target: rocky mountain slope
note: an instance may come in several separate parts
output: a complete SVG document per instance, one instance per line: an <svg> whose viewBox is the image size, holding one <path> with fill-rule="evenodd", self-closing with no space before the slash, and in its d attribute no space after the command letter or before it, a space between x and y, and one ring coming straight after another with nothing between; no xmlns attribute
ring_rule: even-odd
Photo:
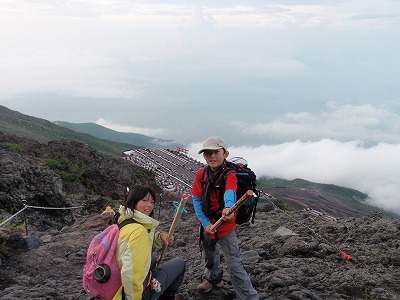
<svg viewBox="0 0 400 300"><path fill-rule="evenodd" d="M108 219L100 215L106 205L117 207L124 197L125 188L136 182L149 183L160 193L152 174L123 160L103 156L82 142L58 141L43 144L14 136L0 134L0 222L21 211L25 204L37 207L68 208L64 210L32 208L26 209L27 227L24 226L24 213L20 213L0 228L0 299L86 299L81 286L83 269L87 247L92 237L107 226ZM273 205L265 205L258 210L254 224L245 224L237 228L244 263L262 299L400 299L400 219L385 217L377 212L359 217L345 217L334 220L316 216L305 211L284 212ZM176 256L182 256L188 264L182 290L187 299L236 299L226 271L224 277L224 288L214 290L208 295L197 294L196 288L201 276L201 253L198 246L198 226L192 206L188 204L175 234L176 241L166 252L165 259ZM156 215L161 221L160 228L167 231L174 213L173 199L162 198L166 201L157 204ZM346 260L340 251L350 255L352 259Z"/></svg>

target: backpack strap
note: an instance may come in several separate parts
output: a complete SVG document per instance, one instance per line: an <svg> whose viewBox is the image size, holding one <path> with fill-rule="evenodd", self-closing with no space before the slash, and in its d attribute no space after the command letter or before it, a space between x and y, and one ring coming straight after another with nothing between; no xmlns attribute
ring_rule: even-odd
<svg viewBox="0 0 400 300"><path fill-rule="evenodd" d="M144 227L142 224L132 218L128 218L130 219L126 219L122 221L122 222L118 224L119 230L121 230L121 228L128 224L135 223L142 225ZM148 232L150 232L150 229L147 229Z"/></svg>
<svg viewBox="0 0 400 300"><path fill-rule="evenodd" d="M235 170L234 169L230 167L229 162L226 162L221 178L219 182L219 190L224 191L225 191L226 183L226 181L228 174L231 170L235 171L235 175L237 175ZM221 193L220 191L218 200L220 205L219 210L221 210L223 209L225 205L224 200L224 193Z"/></svg>
<svg viewBox="0 0 400 300"><path fill-rule="evenodd" d="M118 224L119 229L121 230L121 228L128 224L133 223L138 223L137 221L132 218L128 218L130 219L126 219L122 221L122 222Z"/></svg>

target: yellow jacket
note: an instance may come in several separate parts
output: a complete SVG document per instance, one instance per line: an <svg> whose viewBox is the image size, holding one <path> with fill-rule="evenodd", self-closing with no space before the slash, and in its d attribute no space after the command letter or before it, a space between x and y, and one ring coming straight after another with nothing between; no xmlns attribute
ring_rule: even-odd
<svg viewBox="0 0 400 300"><path fill-rule="evenodd" d="M116 251L116 259L121 271L122 286L114 296L112 300L118 300L122 299L122 287L128 300L141 300L143 291L143 283L150 269L151 263L152 249L159 250L163 247L163 242L159 236L160 232L154 232L159 224L158 221L136 210L125 209L125 207L121 205L119 209L120 217L118 220L119 223L128 218L132 218L138 222L128 224L121 228Z"/></svg>

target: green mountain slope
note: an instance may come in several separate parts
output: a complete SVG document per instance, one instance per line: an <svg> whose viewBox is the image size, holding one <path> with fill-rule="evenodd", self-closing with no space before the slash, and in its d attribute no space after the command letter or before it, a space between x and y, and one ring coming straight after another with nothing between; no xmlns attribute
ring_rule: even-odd
<svg viewBox="0 0 400 300"><path fill-rule="evenodd" d="M104 154L116 157L120 156L123 151L130 149L136 149L140 146L128 143L116 142L98 138L91 135L74 131L57 125L49 121L42 119L22 114L16 111L11 110L5 107L0 105L0 131L17 135L33 139L42 142L47 142L53 140L65 139L82 141L86 143Z"/></svg>
<svg viewBox="0 0 400 300"><path fill-rule="evenodd" d="M94 123L72 123L61 121L54 121L53 123L62 127L70 129L79 132L89 134L96 137L112 141L125 143L138 145L145 148L155 149L158 148L167 148L174 149L178 146L182 146L182 144L179 144L174 141L170 140L166 140L158 139L140 134L134 133L127 133L115 131L99 125Z"/></svg>

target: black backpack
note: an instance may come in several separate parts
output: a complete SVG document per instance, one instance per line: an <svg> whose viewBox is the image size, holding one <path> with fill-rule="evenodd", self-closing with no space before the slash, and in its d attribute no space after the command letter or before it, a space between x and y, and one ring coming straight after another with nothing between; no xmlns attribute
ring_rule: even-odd
<svg viewBox="0 0 400 300"><path fill-rule="evenodd" d="M239 200L248 190L252 190L254 194L253 198L248 199L239 207L236 219L236 224L242 224L248 222L251 218L251 223L254 223L256 209L260 192L256 187L256 174L247 166L247 162L241 158L235 157L230 161L226 161L224 168L220 170L221 173L217 174L216 178L220 177L219 185L215 188L219 190L224 191L226 182L227 173L231 170L235 171L237 178L237 185L236 196ZM203 185L203 197L207 197L207 182L204 180L206 171L210 167L206 167L203 171L201 181ZM210 217L208 213L208 207L209 201L202 201L203 205L203 210L206 215ZM224 206L223 193L222 191L219 195L220 211ZM214 180L209 175L208 179ZM216 218L221 216L211 216Z"/></svg>

